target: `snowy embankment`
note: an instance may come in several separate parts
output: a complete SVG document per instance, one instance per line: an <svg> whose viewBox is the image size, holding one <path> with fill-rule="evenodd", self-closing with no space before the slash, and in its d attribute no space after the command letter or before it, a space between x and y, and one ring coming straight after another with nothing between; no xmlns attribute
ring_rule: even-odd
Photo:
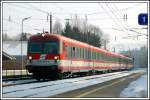
<svg viewBox="0 0 150 100"><path fill-rule="evenodd" d="M129 86L122 91L120 95L120 97L147 97L148 96L147 91L147 87L148 89L147 84L147 74L143 75L140 77L140 78L133 82L129 84Z"/></svg>

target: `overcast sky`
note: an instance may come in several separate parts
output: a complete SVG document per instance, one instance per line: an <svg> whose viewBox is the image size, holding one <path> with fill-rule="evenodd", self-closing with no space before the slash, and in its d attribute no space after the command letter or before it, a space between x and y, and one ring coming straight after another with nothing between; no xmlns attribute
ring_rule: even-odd
<svg viewBox="0 0 150 100"><path fill-rule="evenodd" d="M110 43L108 45L108 49L112 50L115 46L117 50L122 49L133 48L138 47L142 45L146 45L146 36L140 36L137 41L137 33L126 30L127 29L134 29L134 30L143 34L148 34L146 29L142 29L140 28L145 28L148 26L144 26L138 25L138 17L139 13L147 13L147 3L139 3L141 2L135 3L109 3L111 2L105 3L53 3L18 3L12 2L14 3L3 3L3 33L6 33L10 35L10 36L14 36L21 32L21 20L26 17L32 17L24 22L24 32L29 32L27 33L35 34L39 32L42 32L43 29L47 31L49 31L49 21L47 21L47 13L52 13L53 17L53 25L57 19L58 20L62 23L63 27L64 26L66 18L70 18L76 14L81 20L85 20L85 15L87 15L87 19L88 24L92 24L97 26L102 29L103 33L108 35L110 39ZM127 18L126 22L124 19L124 15L127 14ZM115 37L116 35L116 39L115 41ZM131 36L133 37L128 37Z"/></svg>

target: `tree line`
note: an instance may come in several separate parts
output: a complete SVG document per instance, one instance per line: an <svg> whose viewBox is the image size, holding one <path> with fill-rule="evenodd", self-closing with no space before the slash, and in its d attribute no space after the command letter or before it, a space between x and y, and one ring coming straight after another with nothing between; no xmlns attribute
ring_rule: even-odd
<svg viewBox="0 0 150 100"><path fill-rule="evenodd" d="M134 67L139 68L147 68L148 66L148 48L145 46L141 47L140 49L136 49L124 51L121 51L122 54L128 55L134 59Z"/></svg>
<svg viewBox="0 0 150 100"><path fill-rule="evenodd" d="M75 26L71 27L72 26L68 23L66 23L64 31L62 32L62 36L63 35L70 38L77 40L82 42L87 43L94 46L99 47L103 46L102 45L102 41L101 34L103 33L99 34L95 33L97 32L93 32L89 30L88 30L84 32L79 29L79 28Z"/></svg>

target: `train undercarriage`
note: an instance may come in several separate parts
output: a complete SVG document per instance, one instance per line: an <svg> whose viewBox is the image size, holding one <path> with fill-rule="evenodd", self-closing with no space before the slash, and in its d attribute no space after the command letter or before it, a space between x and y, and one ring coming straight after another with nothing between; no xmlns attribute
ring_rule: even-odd
<svg viewBox="0 0 150 100"><path fill-rule="evenodd" d="M33 74L33 78L39 81L43 80L43 81L51 79L49 80L55 80L60 79L73 77L86 76L95 75L107 73L126 70L128 69L116 69L118 70L114 69L116 70L109 69L105 69L98 71L100 70L95 70L81 71L79 70L75 72L71 71L61 72L62 71L58 70L58 66L26 66L26 70L27 68L30 74L31 73Z"/></svg>

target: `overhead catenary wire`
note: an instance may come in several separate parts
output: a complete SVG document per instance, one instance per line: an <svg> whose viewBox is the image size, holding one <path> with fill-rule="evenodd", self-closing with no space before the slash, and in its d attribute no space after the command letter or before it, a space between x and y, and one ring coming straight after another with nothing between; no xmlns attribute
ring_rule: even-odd
<svg viewBox="0 0 150 100"><path fill-rule="evenodd" d="M17 22L12 20L10 22L9 19L5 18L2 19L5 21L6 21L19 25L21 24ZM41 30L36 28L32 28L32 26L26 25L24 25L24 26L34 30L36 30L43 31Z"/></svg>
<svg viewBox="0 0 150 100"><path fill-rule="evenodd" d="M123 25L124 28L128 31L135 32L133 33L140 34L140 36L142 36L142 33L136 31L130 28L128 24L127 25L127 21L125 21ZM111 8L113 9L114 6L117 11L118 9L118 16L122 17L121 16L121 12L120 11L114 3L112 8L112 5ZM143 35L147 36L147 34L143 34Z"/></svg>
<svg viewBox="0 0 150 100"><path fill-rule="evenodd" d="M109 6L107 2L106 5L111 12L113 16L114 16L116 20L119 20L117 21L123 28L123 31L126 33L128 33L129 30L126 30L129 28L125 28L127 27L123 24L125 23L121 23L123 22L119 19L118 18L118 16L116 16L121 14L117 13L114 13L114 9L115 10L109 3ZM117 14L118 15L116 15L116 14ZM120 16L120 17L121 17L122 16Z"/></svg>
<svg viewBox="0 0 150 100"><path fill-rule="evenodd" d="M135 4L135 5L130 7L124 8L117 10L115 10L115 12L122 11L129 10L133 8L141 5L145 3L137 3L139 4ZM102 14L107 13L105 11L103 12L96 12L86 14L88 15L93 15L98 14Z"/></svg>
<svg viewBox="0 0 150 100"><path fill-rule="evenodd" d="M101 7L106 13L113 21L115 24L116 26L117 24L117 27L122 29L123 31L123 29L115 20L108 12L103 6L103 4L102 6L99 2L99 4ZM125 31L124 30L124 32L125 32Z"/></svg>
<svg viewBox="0 0 150 100"><path fill-rule="evenodd" d="M27 3L29 5L29 7L26 6L23 6L23 5L15 5L16 6L20 7L20 8L24 8L24 9L32 9L32 10L35 10L42 13L48 14L48 12L47 11L45 11L43 9L41 9L33 5L31 3ZM115 12L119 12L121 10L124 11L124 10L128 10L135 7L135 6L138 6L141 5L141 3L139 3L133 6L124 9L120 9L120 10L117 9ZM53 16L55 19L60 19L61 21L64 21L64 19L62 19L55 16ZM109 11L103 13L108 13ZM87 14L89 17L90 13L89 14ZM62 7L59 6L61 9ZM92 20L94 20L93 18ZM14 6L14 4L13 5ZM118 23L116 22L116 23ZM126 29L128 29L126 28ZM12 4L12 3L11 3ZM58 5L57 5L58 6ZM61 13L61 12L60 12ZM33 19L34 20L34 19ZM119 25L120 26L120 25ZM132 29L131 29L132 30Z"/></svg>
<svg viewBox="0 0 150 100"><path fill-rule="evenodd" d="M28 9L32 10L30 9L35 10L42 13L48 14L50 12L46 11L45 11L35 6L30 3L26 3L27 5L27 6L17 5L13 3L7 3L10 5L16 7L27 9L30 10ZM56 6L60 8L60 9L64 9L65 10L65 12L66 13L60 12L53 12L53 14L67 14L71 15L69 14L74 15L74 14L81 15L85 15L84 13L73 13L67 12L66 9L65 9L62 7L61 7L57 5L56 4L55 2L55 4ZM141 3L140 3L138 4L137 4L133 6L130 7L117 10L114 11L117 12L120 10L123 11L125 10L128 10L137 6L141 5ZM87 13L85 14L87 15L90 16L88 15L100 14L107 13L105 11L103 12L97 12ZM27 7L28 5L30 7ZM53 4L53 6L54 6L54 5ZM108 10L108 12L109 12L109 11Z"/></svg>

